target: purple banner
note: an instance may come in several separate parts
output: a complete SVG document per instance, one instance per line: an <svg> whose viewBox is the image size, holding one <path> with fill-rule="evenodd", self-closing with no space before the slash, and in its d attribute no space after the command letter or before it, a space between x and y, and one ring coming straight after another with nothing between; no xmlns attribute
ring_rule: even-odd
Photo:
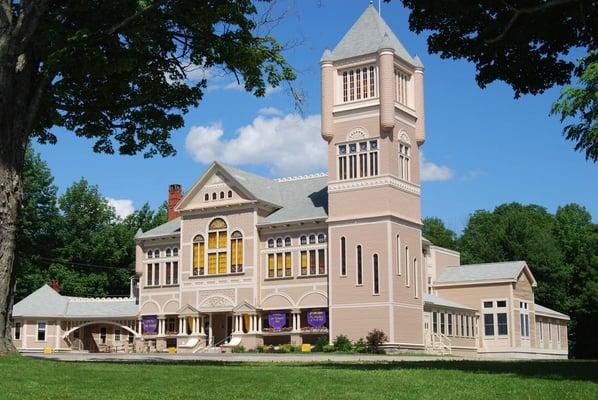
<svg viewBox="0 0 598 400"><path fill-rule="evenodd" d="M142 319L143 328L143 332L147 334L155 334L157 329L158 324L158 320L156 315L152 316L143 316Z"/></svg>
<svg viewBox="0 0 598 400"><path fill-rule="evenodd" d="M286 313L284 312L269 312L268 317L268 321L271 328L276 329L282 329L286 324Z"/></svg>
<svg viewBox="0 0 598 400"><path fill-rule="evenodd" d="M327 320L327 315L325 310L312 310L307 312L307 321L310 326L316 328L320 328L324 326L326 324Z"/></svg>

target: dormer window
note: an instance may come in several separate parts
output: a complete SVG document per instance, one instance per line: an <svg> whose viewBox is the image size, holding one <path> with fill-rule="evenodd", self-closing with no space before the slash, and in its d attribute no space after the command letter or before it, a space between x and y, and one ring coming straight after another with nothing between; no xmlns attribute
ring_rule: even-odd
<svg viewBox="0 0 598 400"><path fill-rule="evenodd" d="M372 65L370 65L342 71L341 75L342 83L342 102L345 103L376 97L375 89L376 75L376 68Z"/></svg>
<svg viewBox="0 0 598 400"><path fill-rule="evenodd" d="M359 178L378 175L378 140L364 141L338 145L338 179L343 180Z"/></svg>

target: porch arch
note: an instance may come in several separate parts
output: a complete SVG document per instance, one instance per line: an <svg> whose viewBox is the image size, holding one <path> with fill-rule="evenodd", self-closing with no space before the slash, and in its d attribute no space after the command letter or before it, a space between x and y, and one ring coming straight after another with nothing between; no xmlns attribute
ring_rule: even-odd
<svg viewBox="0 0 598 400"><path fill-rule="evenodd" d="M124 330L134 334L136 338L142 337L139 334L132 329L116 322L104 320L99 320L97 321L89 321L72 328L63 334L63 338L67 338L71 333L77 330L86 326L97 324L103 324L115 326L124 329Z"/></svg>

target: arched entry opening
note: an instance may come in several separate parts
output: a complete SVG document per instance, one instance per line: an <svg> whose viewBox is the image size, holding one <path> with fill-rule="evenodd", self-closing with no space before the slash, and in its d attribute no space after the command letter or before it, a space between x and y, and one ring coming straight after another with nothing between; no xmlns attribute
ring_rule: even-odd
<svg viewBox="0 0 598 400"><path fill-rule="evenodd" d="M79 324L69 329L64 333L63 338L70 346L72 350L77 351L100 352L128 352L133 350L135 339L141 337L134 329L135 321L116 321L100 320L98 321L87 321Z"/></svg>

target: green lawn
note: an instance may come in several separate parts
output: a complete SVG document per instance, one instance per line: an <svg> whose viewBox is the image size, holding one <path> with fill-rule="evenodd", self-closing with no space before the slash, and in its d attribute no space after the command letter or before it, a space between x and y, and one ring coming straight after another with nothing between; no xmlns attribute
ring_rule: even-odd
<svg viewBox="0 0 598 400"><path fill-rule="evenodd" d="M30 359L16 356L0 358L0 399L135 399L216 399L220 400L239 399L380 399L391 398L438 399L455 398L461 400L499 398L503 400L514 398L598 399L598 362L577 362L573 361L551 362L484 362L462 361L407 362L381 364L284 364L256 363L252 364L234 363L227 364L197 363L80 363Z"/></svg>

